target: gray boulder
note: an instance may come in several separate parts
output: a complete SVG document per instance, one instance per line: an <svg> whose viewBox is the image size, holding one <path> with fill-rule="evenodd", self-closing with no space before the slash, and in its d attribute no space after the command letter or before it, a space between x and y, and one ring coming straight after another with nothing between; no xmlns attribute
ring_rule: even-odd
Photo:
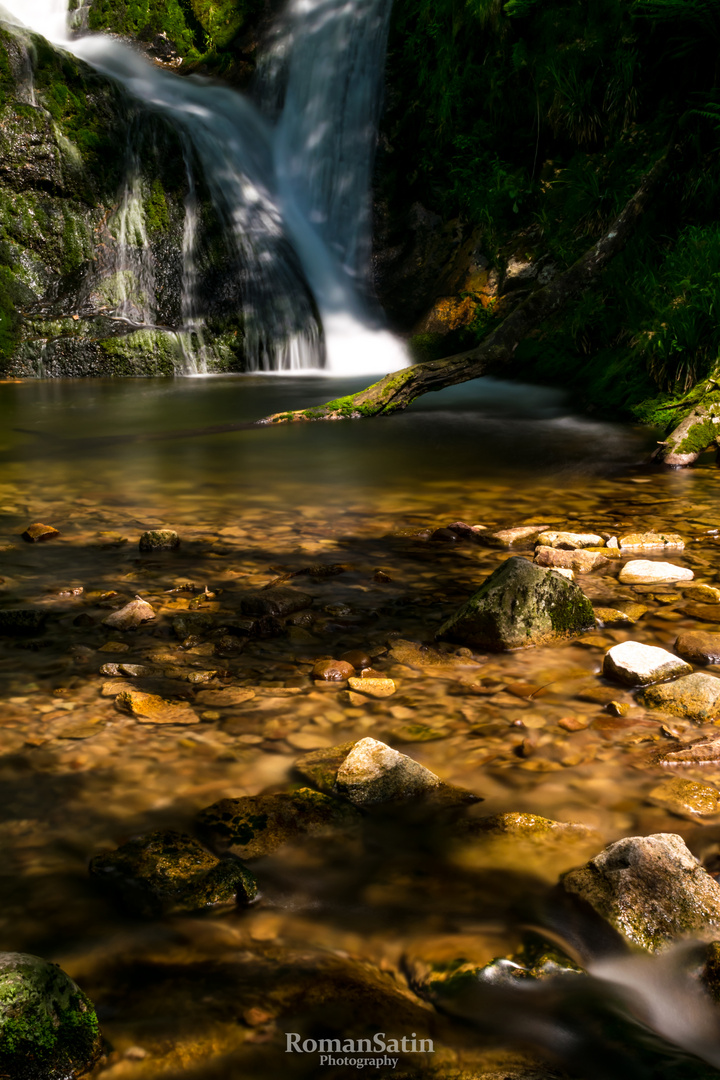
<svg viewBox="0 0 720 1080"><path fill-rule="evenodd" d="M628 837L611 844L582 867L567 872L560 881L566 892L583 900L631 944L649 952L660 951L684 936L708 937L716 935L720 926L720 886L697 861L679 835L662 833L643 837Z"/></svg>
<svg viewBox="0 0 720 1080"><path fill-rule="evenodd" d="M92 1003L78 986L58 966L33 955L18 953L0 953L0 1076L21 1080L67 1080L86 1073L100 1054L102 1042L96 1014Z"/></svg>
<svg viewBox="0 0 720 1080"><path fill-rule="evenodd" d="M476 593L442 625L436 637L483 649L503 651L545 644L560 639L581 634L595 627L595 618L591 602L579 587L551 569L540 568L521 557L512 557L495 570Z"/></svg>

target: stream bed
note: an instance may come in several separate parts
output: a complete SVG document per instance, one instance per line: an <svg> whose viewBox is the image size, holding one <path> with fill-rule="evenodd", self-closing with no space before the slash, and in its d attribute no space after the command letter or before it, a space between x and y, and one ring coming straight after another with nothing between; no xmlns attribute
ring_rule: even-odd
<svg viewBox="0 0 720 1080"><path fill-rule="evenodd" d="M371 1074L428 1078L545 1077L564 1066L570 1076L696 1076L683 1060L659 1067L647 1045L612 1031L622 1050L608 1059L588 997L569 1003L499 991L475 1025L437 1011L408 988L419 972L511 955L529 926L581 955L585 927L567 924L552 896L557 877L620 837L676 832L709 867L720 848L720 814L671 810L656 792L669 773L656 759L659 751L715 729L639 706L631 690L609 684L600 676L603 654L615 643L631 639L671 650L681 630L718 630L718 621L683 595L683 586L628 586L617 581L622 559L576 579L597 607L645 606L635 624L599 628L574 641L511 653L481 653L433 644L437 627L508 557L509 551L431 537L435 530L458 520L494 527L534 524L575 531L680 533L687 546L671 560L694 571L696 581L720 586L720 474L710 459L687 471L659 471L645 464L658 434L577 417L558 392L485 379L424 398L396 418L267 428L242 426L264 415L318 403L361 388L348 380L225 376L184 380L36 381L0 385L0 608L37 605L49 613L44 635L0 638L0 691L2 695L0 948L38 954L59 963L95 1001L109 1051L92 1076L105 1079L348 1076L358 1068L320 1063L317 1054L286 1053L286 1034L354 1039L375 1033L432 1039L433 1053L401 1055L397 1065ZM524 813L586 828L502 836L482 846L450 844L443 821L375 817L361 839L314 837L250 862L261 889L252 906L142 922L124 913L86 872L90 858L150 829L193 830L197 812L222 798L288 790L300 782L293 765L303 754L368 737L380 739L484 800L467 811L472 816ZM183 613L203 612L220 624L244 594L275 581L312 594L312 608L274 634L221 650L210 634L186 642L173 625ZM256 696L238 705L198 708L199 724L148 724L117 710L104 664L151 665L156 674L131 680L134 688L192 702L207 688L252 687ZM309 676L316 660L362 649L397 688L389 698L361 700L342 683L318 684ZM112 631L101 620L137 595L153 605L157 618L132 632ZM179 532L178 551L140 553L139 535L162 527ZM20 535L32 521L51 525L62 534L48 543L25 544ZM539 1065L535 1052L549 1053L532 1016L557 1035L554 1066ZM683 776L718 785L720 765L683 769ZM662 997L662 978L642 977Z"/></svg>

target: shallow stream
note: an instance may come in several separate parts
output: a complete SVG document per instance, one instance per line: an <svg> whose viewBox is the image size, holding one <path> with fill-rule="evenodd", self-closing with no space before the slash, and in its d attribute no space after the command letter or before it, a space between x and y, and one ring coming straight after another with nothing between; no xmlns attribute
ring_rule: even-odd
<svg viewBox="0 0 720 1080"><path fill-rule="evenodd" d="M720 474L710 460L680 473L646 467L656 434L575 416L557 392L484 380L422 399L402 416L358 422L244 427L262 415L321 402L360 387L345 380L254 376L179 380L29 382L0 385L0 606L40 605L49 611L48 630L38 639L0 638L0 685L2 694L0 948L32 952L59 962L95 1000L110 1050L94 1076L110 1079L346 1076L354 1069L319 1068L317 1056L285 1054L285 1033L432 1035L435 1052L372 1074L456 1078L533 1074L524 1052L545 1045L529 1017L544 1017L559 1050L572 1035L588 1063L581 1074L570 1051L560 1054L573 1076L695 1076L684 1061L660 1068L614 1029L623 1053L605 1063L593 1040L606 1044L579 993L575 1006L501 996L483 1003L483 1023L468 1025L438 1013L407 990L412 971L463 960L480 964L512 953L525 925L540 926L580 956L588 952L583 925L570 925L552 897L557 877L619 837L665 831L680 833L696 855L710 860L720 844L720 814L673 813L653 792L668 775L657 751L715 729L639 707L630 690L609 686L599 674L605 649L628 638L670 649L681 629L718 629L676 586L622 586L616 578L621 561L577 578L596 606L640 602L648 609L634 625L598 629L571 643L504 654L425 650L442 621L509 555L507 551L430 539L434 530L457 520L490 526L540 524L579 531L678 532L687 546L672 562L694 569L696 581L720 585ZM298 781L292 767L301 754L368 736L379 738L484 799L469 815L526 812L590 827L575 834L502 838L480 847L448 844L443 822L377 818L361 842L313 841L254 861L261 897L249 908L144 923L124 915L87 875L88 859L140 832L161 828L192 830L197 811L224 797L287 789ZM313 594L312 616L219 660L210 638L183 648L171 620L189 608L219 617L238 609L240 595L278 579ZM99 668L111 662L155 665L164 673L135 687L190 701L206 686L252 686L256 697L236 707L205 709L193 726L145 724L117 710ZM316 659L362 648L398 688L392 697L360 703L340 684L319 687L309 676ZM159 617L136 632L110 631L100 620L138 594L153 605ZM179 551L143 555L138 536L153 527L178 530ZM19 536L32 521L53 525L62 535L49 543L26 544ZM683 770L686 777L720 784L720 766ZM632 706L626 715L611 715L608 700ZM209 685L186 676L218 669Z"/></svg>

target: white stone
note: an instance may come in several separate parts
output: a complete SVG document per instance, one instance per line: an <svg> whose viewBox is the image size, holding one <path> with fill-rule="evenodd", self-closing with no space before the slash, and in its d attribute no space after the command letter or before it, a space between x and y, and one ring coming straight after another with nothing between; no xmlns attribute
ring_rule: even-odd
<svg viewBox="0 0 720 1080"><path fill-rule="evenodd" d="M574 571L570 568L566 568L552 567L553 571L569 579L570 580L574 580Z"/></svg>
<svg viewBox="0 0 720 1080"><path fill-rule="evenodd" d="M619 580L625 584L642 583L661 583L679 581L688 581L693 579L694 575L693 571L688 568L677 566L671 563L646 560L634 560L625 564L620 572Z"/></svg>
<svg viewBox="0 0 720 1080"><path fill-rule="evenodd" d="M600 547L604 545L602 537L596 534L588 533L576 533L564 531L557 532L553 531L545 531L540 534L537 541L539 545L555 548L576 549L590 547Z"/></svg>
<svg viewBox="0 0 720 1080"><path fill-rule="evenodd" d="M335 783L336 790L357 805L377 803L398 798L405 798L418 795L431 788L436 788L442 783L436 775L411 758L374 739L368 737L358 741L340 766Z"/></svg>
<svg viewBox="0 0 720 1080"><path fill-rule="evenodd" d="M692 667L682 659L663 649L633 641L627 641L612 647L605 655L603 665L603 675L630 685L644 685L692 673Z"/></svg>

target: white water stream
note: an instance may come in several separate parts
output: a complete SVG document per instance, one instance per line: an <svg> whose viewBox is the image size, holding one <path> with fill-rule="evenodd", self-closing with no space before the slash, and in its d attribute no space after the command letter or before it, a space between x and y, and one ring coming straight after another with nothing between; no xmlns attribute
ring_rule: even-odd
<svg viewBox="0 0 720 1080"><path fill-rule="evenodd" d="M242 269L242 307L245 325L245 349L250 370L323 370L334 375L382 374L403 367L409 362L402 344L386 330L372 302L369 281L371 230L370 184L380 106L390 0L291 0L265 63L259 106L239 93L196 77L182 78L150 62L119 42L101 35L72 38L68 32L66 0L4 0L11 16L117 81L144 106L165 116L181 133L200 164L217 213L233 243ZM191 363L202 371L202 327L192 295L198 275L194 262L196 207L194 183L190 183L183 255L182 337L198 354ZM127 218L136 201L133 175L129 177L120 217ZM318 327L312 299L323 327Z"/></svg>

